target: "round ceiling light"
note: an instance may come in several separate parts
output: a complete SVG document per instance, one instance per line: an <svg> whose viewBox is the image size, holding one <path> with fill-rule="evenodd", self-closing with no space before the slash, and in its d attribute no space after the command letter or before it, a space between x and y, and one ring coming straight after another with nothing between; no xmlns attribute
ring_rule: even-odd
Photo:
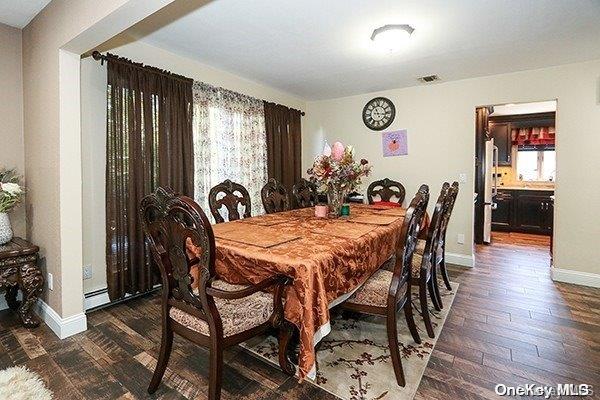
<svg viewBox="0 0 600 400"><path fill-rule="evenodd" d="M387 51L393 52L405 46L415 29L409 25L403 24L395 24L391 25L385 25L374 30L371 36L371 39L377 47Z"/></svg>

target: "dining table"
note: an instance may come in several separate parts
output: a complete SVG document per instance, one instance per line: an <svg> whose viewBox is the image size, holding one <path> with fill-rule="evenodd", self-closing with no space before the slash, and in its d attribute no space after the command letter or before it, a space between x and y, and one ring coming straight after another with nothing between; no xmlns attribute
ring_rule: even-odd
<svg viewBox="0 0 600 400"><path fill-rule="evenodd" d="M216 270L219 278L234 284L256 284L274 275L284 275L291 278L291 284L286 288L284 318L296 327L299 333L298 374L300 379L316 377L316 356L315 345L331 331L330 318L330 309L346 300L387 260L394 254L406 212L405 208L398 208L361 204L350 204L350 216L342 218L317 218L313 207L257 216L235 221L213 225L216 245Z"/></svg>

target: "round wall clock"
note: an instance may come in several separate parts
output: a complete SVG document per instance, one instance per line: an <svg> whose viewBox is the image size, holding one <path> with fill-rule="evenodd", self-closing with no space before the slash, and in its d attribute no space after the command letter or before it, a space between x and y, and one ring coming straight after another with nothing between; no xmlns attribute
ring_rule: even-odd
<svg viewBox="0 0 600 400"><path fill-rule="evenodd" d="M389 99L382 97L376 97L368 102L363 109L362 116L364 124L369 128L377 131L382 130L390 126L395 117L395 106Z"/></svg>

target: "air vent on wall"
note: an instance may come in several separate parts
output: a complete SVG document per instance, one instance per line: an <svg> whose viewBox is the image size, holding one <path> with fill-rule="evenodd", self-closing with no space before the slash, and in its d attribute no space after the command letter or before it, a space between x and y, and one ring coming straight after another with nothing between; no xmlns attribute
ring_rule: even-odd
<svg viewBox="0 0 600 400"><path fill-rule="evenodd" d="M430 83L441 80L438 75L428 75L430 76L425 76L417 78L420 82L425 83Z"/></svg>

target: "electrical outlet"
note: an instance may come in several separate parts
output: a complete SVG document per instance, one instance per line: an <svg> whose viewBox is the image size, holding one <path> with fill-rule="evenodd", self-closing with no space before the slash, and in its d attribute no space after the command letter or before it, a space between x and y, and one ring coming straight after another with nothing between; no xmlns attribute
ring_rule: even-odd
<svg viewBox="0 0 600 400"><path fill-rule="evenodd" d="M49 290L53 290L53 275L51 273L47 273L47 286Z"/></svg>
<svg viewBox="0 0 600 400"><path fill-rule="evenodd" d="M463 173L459 174L459 182L462 183L466 183L467 181L467 175L466 173Z"/></svg>
<svg viewBox="0 0 600 400"><path fill-rule="evenodd" d="M465 235L463 234L458 234L457 237L457 243L460 244L464 244L465 240Z"/></svg>
<svg viewBox="0 0 600 400"><path fill-rule="evenodd" d="M83 279L86 280L91 279L93 274L92 267L91 265L87 265L83 266Z"/></svg>

